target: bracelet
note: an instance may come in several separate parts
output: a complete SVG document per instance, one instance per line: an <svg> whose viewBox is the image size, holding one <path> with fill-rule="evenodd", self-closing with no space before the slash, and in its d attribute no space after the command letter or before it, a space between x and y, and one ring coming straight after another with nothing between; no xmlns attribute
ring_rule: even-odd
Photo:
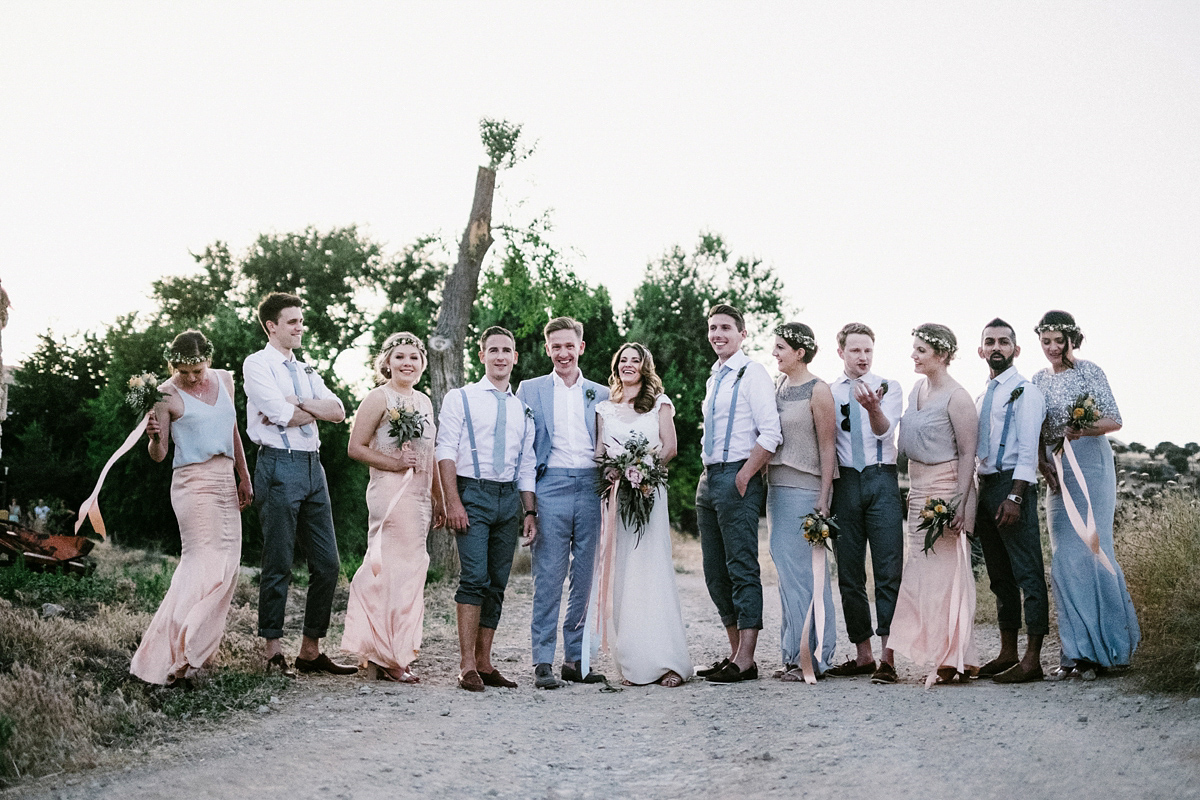
<svg viewBox="0 0 1200 800"><path fill-rule="evenodd" d="M1018 505L1021 505L1023 501L1023 497L1017 494L1009 494L1006 499L1013 502Z"/></svg>
<svg viewBox="0 0 1200 800"><path fill-rule="evenodd" d="M539 517L537 509L528 509L524 511L524 515L526 518L531 516L535 518Z"/></svg>

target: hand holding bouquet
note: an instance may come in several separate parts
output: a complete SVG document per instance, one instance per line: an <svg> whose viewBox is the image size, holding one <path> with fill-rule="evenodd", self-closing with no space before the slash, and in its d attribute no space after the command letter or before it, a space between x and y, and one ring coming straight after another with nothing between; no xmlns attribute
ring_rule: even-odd
<svg viewBox="0 0 1200 800"><path fill-rule="evenodd" d="M127 383L128 391L125 398L126 403L136 412L139 418L143 418L153 410L156 404L166 398L159 388L159 380L157 376L151 373L144 373L130 378ZM159 438L158 434L152 434L153 440L157 442Z"/></svg>
<svg viewBox="0 0 1200 800"><path fill-rule="evenodd" d="M804 537L812 546L817 547L823 546L833 552L832 541L839 526L834 522L835 516L826 517L815 511L806 515L802 519L802 529Z"/></svg>
<svg viewBox="0 0 1200 800"><path fill-rule="evenodd" d="M1082 394L1077 396L1068 412L1067 430L1078 433L1093 427L1103 416L1096 404L1091 394ZM1064 445L1065 438L1056 445L1055 452L1062 452Z"/></svg>
<svg viewBox="0 0 1200 800"><path fill-rule="evenodd" d="M918 530L926 531L922 553L927 554L933 550L934 542L943 535L945 531L951 524L957 511L958 497L948 501L935 497L931 497L926 502L920 514L922 521L918 526Z"/></svg>
<svg viewBox="0 0 1200 800"><path fill-rule="evenodd" d="M388 407L387 412L389 420L389 435L395 439L398 447L408 442L421 439L423 435L425 422L424 417L416 408L403 405Z"/></svg>
<svg viewBox="0 0 1200 800"><path fill-rule="evenodd" d="M656 451L651 449L647 438L639 433L629 438L614 456L607 452L598 459L602 477L597 492L600 496L607 496L615 483L617 487L618 510L623 524L635 531L639 542L654 505L656 489L667 485L668 470L660 461Z"/></svg>

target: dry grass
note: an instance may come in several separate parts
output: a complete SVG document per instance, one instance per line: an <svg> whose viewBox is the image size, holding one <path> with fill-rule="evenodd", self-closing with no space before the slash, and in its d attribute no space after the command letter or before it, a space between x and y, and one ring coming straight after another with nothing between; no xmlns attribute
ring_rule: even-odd
<svg viewBox="0 0 1200 800"><path fill-rule="evenodd" d="M1191 490L1173 490L1149 502L1123 504L1118 512L1115 528L1115 546L1139 619L1143 638L1134 662L1149 688L1173 692L1200 693L1200 500Z"/></svg>

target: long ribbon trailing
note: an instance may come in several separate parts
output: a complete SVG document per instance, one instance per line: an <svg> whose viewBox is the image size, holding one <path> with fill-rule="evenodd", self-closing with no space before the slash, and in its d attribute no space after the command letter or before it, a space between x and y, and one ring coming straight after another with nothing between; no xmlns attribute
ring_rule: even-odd
<svg viewBox="0 0 1200 800"><path fill-rule="evenodd" d="M952 666L960 673L965 673L966 667L963 657L965 642L973 622L973 609L968 608L964 601L964 575L971 572L968 536L964 533L959 533L957 537L954 574L951 589L947 633L947 648L941 658L937 659L933 669L927 676L925 684L927 689L935 685L938 678L938 668L945 666Z"/></svg>
<svg viewBox="0 0 1200 800"><path fill-rule="evenodd" d="M1116 575L1115 569L1100 546L1090 494L1083 474L1069 439L1064 439L1062 453L1054 452L1053 456L1065 510L1074 529L1084 543L1098 559L1103 567L1112 575ZM1082 492L1087 505L1087 518L1085 522L1068 490L1065 482L1061 454L1065 453L1076 481Z"/></svg>
<svg viewBox="0 0 1200 800"><path fill-rule="evenodd" d="M609 652L608 630L612 615L612 600L617 520L617 491L619 482L614 481L606 500L601 520L600 538L598 543L589 602L584 624L580 674L589 675L591 661L600 651Z"/></svg>
<svg viewBox="0 0 1200 800"><path fill-rule="evenodd" d="M807 684L815 685L817 681L813 664L813 653L809 648L810 637L814 620L816 624L816 651L818 655L823 652L823 636L825 613L823 593L826 567L826 548L822 545L811 546L812 554L811 566L813 581L812 599L807 611L801 634L799 657L803 679Z"/></svg>
<svg viewBox="0 0 1200 800"><path fill-rule="evenodd" d="M81 505L74 530L77 535L85 519L90 520L93 528L102 538L106 538L106 531L98 502L98 497L108 473L117 460L131 449L137 442L147 427L148 415L142 420L128 436L124 442L111 456L103 468L93 491L87 500Z"/></svg>
<svg viewBox="0 0 1200 800"><path fill-rule="evenodd" d="M382 569L382 536L383 528L391 518L393 512L397 504L414 478L415 468L410 468L401 478L401 484L389 505L380 526L380 535L376 536L369 544L366 556L373 576L378 576Z"/></svg>

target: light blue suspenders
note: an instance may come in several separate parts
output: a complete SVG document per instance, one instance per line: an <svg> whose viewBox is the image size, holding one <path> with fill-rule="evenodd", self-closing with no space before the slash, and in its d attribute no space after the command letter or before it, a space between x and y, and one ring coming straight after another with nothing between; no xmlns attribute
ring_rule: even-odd
<svg viewBox="0 0 1200 800"><path fill-rule="evenodd" d="M1016 399L1011 399L1008 403L1003 426L1001 441L998 448L998 453L995 465L997 472L1003 470L1002 463L1008 434L1014 410ZM1026 381L1021 381L1017 388L1023 387Z"/></svg>
<svg viewBox="0 0 1200 800"><path fill-rule="evenodd" d="M287 432L287 426L279 425L277 424L276 426L284 446L289 452L292 450ZM312 389L311 377L308 378L309 382L310 393L315 397L315 393ZM273 361L270 366L273 378L275 375L275 366Z"/></svg>
<svg viewBox="0 0 1200 800"><path fill-rule="evenodd" d="M481 479L481 475L472 418L465 388L459 389L462 400L465 421L472 453L474 475L476 480ZM514 483L519 475L524 449L524 441L518 451L518 456L514 478ZM528 415L525 415L525 424L524 435L528 434Z"/></svg>
<svg viewBox="0 0 1200 800"><path fill-rule="evenodd" d="M727 463L730 446L731 438L734 426L735 413L740 386L740 382L746 370L749 365L747 364L740 369L736 376L730 406L727 424L722 461Z"/></svg>

